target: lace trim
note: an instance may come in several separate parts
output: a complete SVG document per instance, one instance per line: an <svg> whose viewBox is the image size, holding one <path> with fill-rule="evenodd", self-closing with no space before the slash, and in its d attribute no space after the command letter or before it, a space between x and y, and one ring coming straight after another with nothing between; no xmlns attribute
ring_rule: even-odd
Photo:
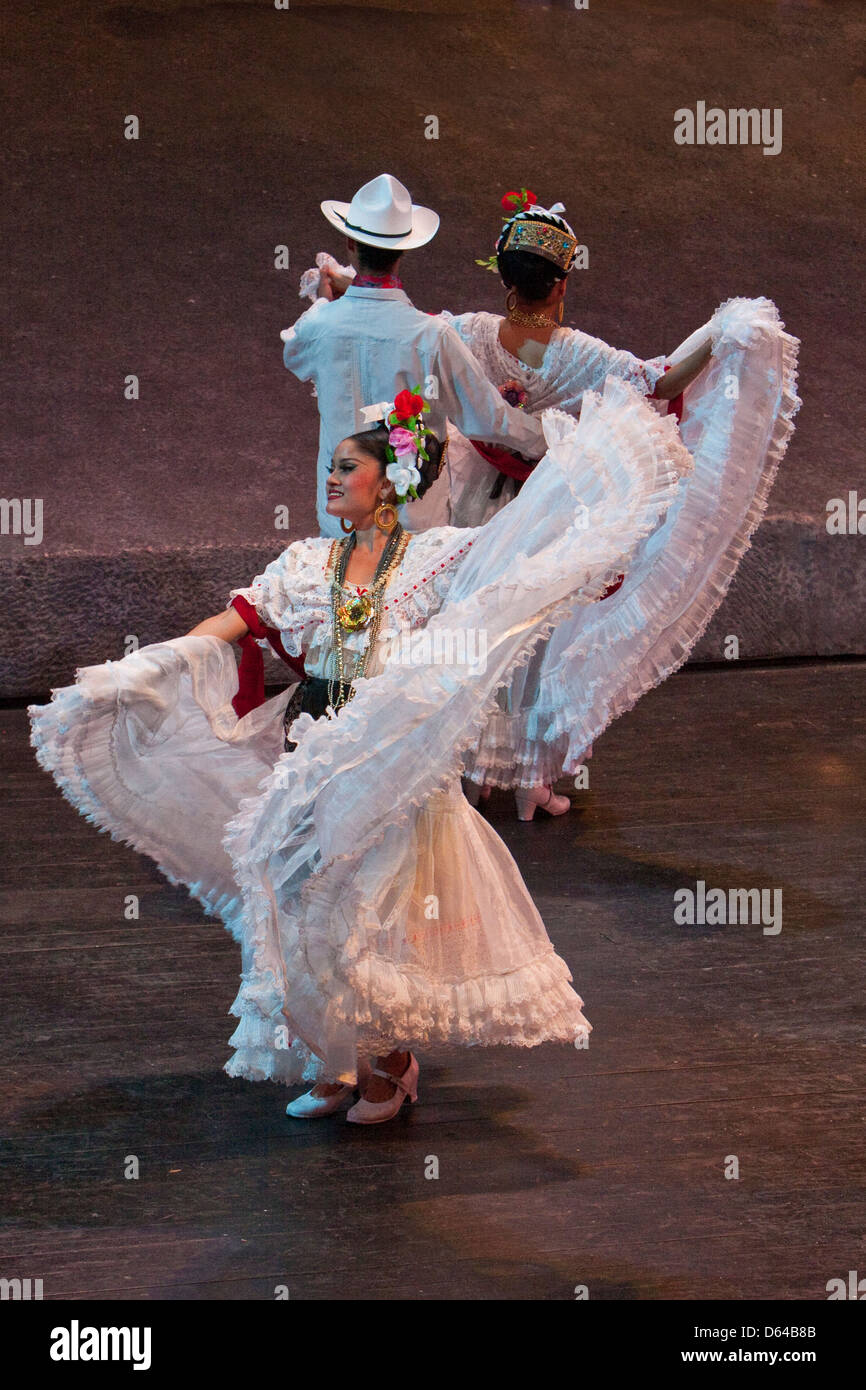
<svg viewBox="0 0 866 1390"><path fill-rule="evenodd" d="M152 814L156 828L142 825L144 791L126 786L116 752L117 724L123 710L124 689L140 687L167 653L191 671L185 648L211 646L225 675L219 683L227 700L204 711L219 737L246 727L252 737L265 726L282 697L277 696L239 722L229 700L237 681L237 666L231 645L215 637L186 637L162 644L153 644L105 666L76 668L76 685L52 689L50 704L28 706L31 745L41 767L53 776L65 799L101 832L109 833L111 839L153 859L170 884L186 887L209 915L221 919L236 941L243 940L243 902L231 875L228 861L224 878L204 876L191 886L171 847L158 837L159 814ZM77 745L86 738L87 764L85 768ZM270 769L259 780L259 788L265 785ZM152 794L158 806L159 786ZM119 826L135 827L121 832Z"/></svg>
<svg viewBox="0 0 866 1390"><path fill-rule="evenodd" d="M294 542L273 563L249 587L231 589L226 608L238 594L247 600L266 623L279 629L283 646L290 656L311 655L331 646L331 592L328 574L329 542L324 538L326 546L323 560L320 555L321 540L313 542L318 548L314 559L304 557L304 547L309 548L311 541ZM412 536L401 567L394 573L386 591L391 596L383 603L380 642L397 638L405 628L421 626L446 601L455 569L474 543L471 531L454 528L438 528ZM347 634L343 642L347 650L362 650L367 638L365 630ZM443 540L451 540L451 545L443 548ZM264 638L258 645L269 645Z"/></svg>

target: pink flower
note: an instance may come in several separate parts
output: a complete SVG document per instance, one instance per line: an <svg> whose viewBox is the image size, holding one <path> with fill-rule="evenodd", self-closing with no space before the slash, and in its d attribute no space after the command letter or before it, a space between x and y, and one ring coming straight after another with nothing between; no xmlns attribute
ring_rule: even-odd
<svg viewBox="0 0 866 1390"><path fill-rule="evenodd" d="M416 455L417 451L417 444L415 436L411 431L399 426L391 429L389 436L389 442L397 456L408 454Z"/></svg>

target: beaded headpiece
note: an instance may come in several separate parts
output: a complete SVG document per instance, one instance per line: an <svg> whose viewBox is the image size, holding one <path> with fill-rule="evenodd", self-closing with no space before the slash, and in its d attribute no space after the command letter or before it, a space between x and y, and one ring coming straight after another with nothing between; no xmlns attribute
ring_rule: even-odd
<svg viewBox="0 0 866 1390"><path fill-rule="evenodd" d="M531 220L519 216L511 222L502 250L524 250L541 256L551 261L567 273L570 269L575 257L578 244L576 236L560 224L535 217Z"/></svg>
<svg viewBox="0 0 866 1390"><path fill-rule="evenodd" d="M513 191L502 196L502 207L512 215L505 218L497 245L502 252L523 250L550 260L566 273L570 271L575 259L579 243L573 230L561 215L565 210L563 203L556 203L549 209L538 206L535 193L523 187L519 192ZM498 252L486 260L476 262L492 270L498 270Z"/></svg>

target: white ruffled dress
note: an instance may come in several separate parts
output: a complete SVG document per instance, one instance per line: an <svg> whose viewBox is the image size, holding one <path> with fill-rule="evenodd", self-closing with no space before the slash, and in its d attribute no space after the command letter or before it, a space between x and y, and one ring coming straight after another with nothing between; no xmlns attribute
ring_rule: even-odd
<svg viewBox="0 0 866 1390"><path fill-rule="evenodd" d="M532 1046L547 1041L572 1042L589 1028L566 964L556 953L514 861L500 838L459 792L462 761L495 705L496 692L562 619L597 599L667 512L692 465L672 423L655 414L632 387L610 378L601 397L587 398L580 421L550 411L543 419L549 450L514 502L483 528L439 528L414 537L388 589L379 642L353 700L333 719L301 715L290 727L296 750L283 752L284 691L238 720L232 707L238 674L232 646L215 637L185 636L77 672L76 684L55 690L50 704L29 707L38 759L87 818L148 856L224 922L241 946L242 972L228 1074L255 1080L354 1080L358 1054L444 1044ZM292 653L304 652L310 673L328 675L330 616L325 570L331 541L317 538L293 544L242 592ZM484 634L483 655L461 663L454 654L469 633Z"/></svg>
<svg viewBox="0 0 866 1390"><path fill-rule="evenodd" d="M796 391L798 340L786 333L772 300L735 298L722 303L711 319L668 356L644 361L579 332L560 328L552 336L540 368L528 367L503 348L497 336L501 318L491 314L446 315L498 387L513 377L527 393L526 409L537 412L554 407L579 416L584 390L595 390L603 373L617 375L648 396L665 370L711 338L714 356L685 393L679 434L694 459L694 469L662 525L639 547L622 586L602 603L576 611L504 688L475 748L466 756L466 775L475 781L504 787L549 784L565 773L573 776L603 728L684 663L722 601L760 522L800 404ZM488 499L496 471L449 425L451 520L460 525L477 526L514 494L508 479L499 500Z"/></svg>
<svg viewBox="0 0 866 1390"><path fill-rule="evenodd" d="M557 326L544 350L543 362L537 367L530 366L506 350L498 339L503 317L485 311L455 315L443 310L440 316L454 328L481 365L488 378L498 389L511 381L525 393L525 412L538 415L551 408L578 416L584 391L600 391L607 376L616 376L630 383L643 394L650 395L665 371L665 356L644 360L581 331ZM515 479L500 476L452 422L448 424L447 468L450 523L465 528L485 523L515 496L518 490ZM499 496L490 497L496 483Z"/></svg>

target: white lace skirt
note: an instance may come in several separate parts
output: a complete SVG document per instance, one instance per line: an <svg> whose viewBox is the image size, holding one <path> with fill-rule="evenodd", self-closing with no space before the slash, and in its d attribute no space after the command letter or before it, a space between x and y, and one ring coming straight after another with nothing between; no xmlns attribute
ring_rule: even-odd
<svg viewBox="0 0 866 1390"><path fill-rule="evenodd" d="M294 911L296 882L287 893L279 852L261 868L249 897L263 910L262 929L278 957L271 972L259 959L255 980L245 982L232 1009L241 1021L230 1042L237 1050L227 1068L231 1075L292 1081L301 1073L305 1079L355 1079L357 1056L440 1044L533 1046L546 1041L573 1042L590 1031L566 964L555 952L515 862L496 832L470 805L456 782L433 794L402 821L386 827L380 839L360 857L346 856L324 878L307 878ZM270 896L279 882L280 904Z"/></svg>
<svg viewBox="0 0 866 1390"><path fill-rule="evenodd" d="M51 705L32 708L34 742L40 762L53 772L68 799L101 828L152 857L172 882L184 884L209 912L220 917L244 949L244 983L234 1010L242 1020L230 1042L237 1051L225 1068L231 1075L284 1081L355 1078L356 1056L439 1043L534 1045L546 1041L570 1042L590 1030L565 962L557 956L513 858L495 831L467 802L456 779L396 824L359 860L348 859L300 904L299 891L309 883L310 862L291 875L280 851L256 865L258 887L244 906L223 837L242 800L256 800L263 779L279 764L286 785L291 780L292 754L282 756L284 693L237 721L230 704L238 684L232 647L214 637L188 637L144 648L120 661L82 670L77 685L56 691ZM274 971L247 972L257 939L256 914L274 957ZM321 985L328 975L330 1005L323 1011ZM375 1001L389 1000L386 1018Z"/></svg>

